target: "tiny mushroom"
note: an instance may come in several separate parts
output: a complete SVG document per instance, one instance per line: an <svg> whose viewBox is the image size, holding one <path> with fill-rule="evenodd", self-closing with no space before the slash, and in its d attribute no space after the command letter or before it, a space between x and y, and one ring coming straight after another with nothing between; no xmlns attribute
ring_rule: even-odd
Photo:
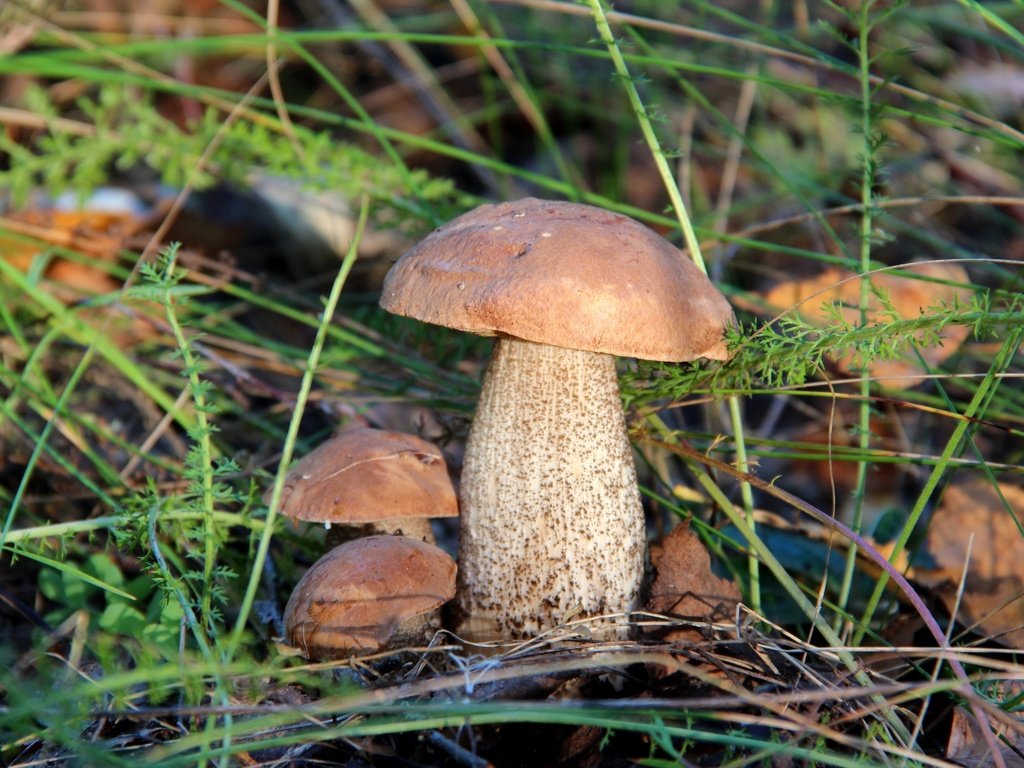
<svg viewBox="0 0 1024 768"><path fill-rule="evenodd" d="M286 638L304 657L315 660L338 659L360 653L370 653L422 643L440 623L440 606L452 598L455 592L456 564L447 553L433 545L407 537L380 535L353 540L332 549L309 568L292 592L284 612Z"/></svg>
<svg viewBox="0 0 1024 768"><path fill-rule="evenodd" d="M329 538L334 543L362 535L377 534L403 535L434 543L429 518L458 517L457 498L442 454L436 446L414 435L371 428L355 428L323 443L293 466L286 477L280 503L281 514L295 520L323 523L327 527L342 526L342 532Z"/></svg>
<svg viewBox="0 0 1024 768"><path fill-rule="evenodd" d="M631 218L586 205L528 199L479 207L435 231L397 261L385 279L380 304L386 310L436 324L497 338L467 443L461 485L461 529L458 602L459 633L474 639L529 636L573 618L635 610L644 569L644 515L618 387L615 355L665 361L728 358L723 335L734 316L726 299L676 247Z"/></svg>

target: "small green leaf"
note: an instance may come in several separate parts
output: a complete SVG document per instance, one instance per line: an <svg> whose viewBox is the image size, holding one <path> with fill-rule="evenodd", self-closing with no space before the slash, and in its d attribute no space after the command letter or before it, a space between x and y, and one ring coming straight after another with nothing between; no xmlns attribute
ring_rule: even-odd
<svg viewBox="0 0 1024 768"><path fill-rule="evenodd" d="M148 623L142 613L123 602L113 602L107 606L99 618L98 625L103 629L116 634L132 637L138 637L142 635Z"/></svg>
<svg viewBox="0 0 1024 768"><path fill-rule="evenodd" d="M120 569L110 556L104 553L94 553L86 560L83 570L110 587L120 590L124 586L125 580L123 574Z"/></svg>
<svg viewBox="0 0 1024 768"><path fill-rule="evenodd" d="M89 581L93 578L70 566L61 571L63 602L66 606L73 608L84 608L87 604L89 596L92 591Z"/></svg>
<svg viewBox="0 0 1024 768"><path fill-rule="evenodd" d="M160 624L177 628L184 615L182 608L177 600L167 599L163 593L154 596L147 610L147 618L150 623Z"/></svg>
<svg viewBox="0 0 1024 768"><path fill-rule="evenodd" d="M127 582L125 586L125 590L135 597L136 600L143 601L149 598L156 586L151 576L147 573L143 573Z"/></svg>
<svg viewBox="0 0 1024 768"><path fill-rule="evenodd" d="M140 637L143 641L157 646L165 653L172 654L177 651L180 634L180 628L162 624L147 624L142 630Z"/></svg>
<svg viewBox="0 0 1024 768"><path fill-rule="evenodd" d="M37 583L41 593L50 601L64 603L65 598L62 579L60 575L54 570L47 569L40 572Z"/></svg>
<svg viewBox="0 0 1024 768"><path fill-rule="evenodd" d="M71 564L53 559L17 546L4 546L3 550L34 560L48 566L61 573L65 604L72 607L84 607L89 592L88 586L96 587L109 593L117 595L131 601L136 600L133 596L114 585L109 584L93 575L84 571ZM118 570L118 584L123 583L123 577Z"/></svg>

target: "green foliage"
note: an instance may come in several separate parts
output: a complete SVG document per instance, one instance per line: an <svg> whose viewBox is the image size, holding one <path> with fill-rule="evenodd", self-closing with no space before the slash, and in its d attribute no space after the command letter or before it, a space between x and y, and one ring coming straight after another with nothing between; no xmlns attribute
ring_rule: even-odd
<svg viewBox="0 0 1024 768"><path fill-rule="evenodd" d="M278 31L285 74L299 73L335 102L282 103L125 69L106 50L157 66L197 51L262 56L268 39L258 35L114 42L96 33L97 51L73 50L56 35L0 59L0 71L13 72L21 61L35 82L17 104L34 129L0 132L0 186L15 209L39 191L84 195L113 176L145 169L171 186L258 185L265 175L363 200L375 221L414 235L448 217L467 201L451 181L405 166L413 153L472 179L489 198L531 193L584 200L635 214L696 250L710 240L708 267L741 309L727 364L641 365L626 376L625 397L633 405L711 394L769 394L777 402L809 393L832 357L866 368L935 341L950 324L970 326L977 340L1005 337L1024 320L1018 276L993 264L1000 240L985 238L1020 226L1005 210L956 201L957 211L984 211L991 233L928 214L929 196L968 194L953 176L916 185L918 167L940 156L1012 170L1024 143L1014 125L964 107L983 101L951 94L915 57L957 53L944 34L963 31L979 49L1015 57L1018 33L979 3L962 3L969 25L954 4L836 3L807 28L794 28L775 3L746 15L700 0L690 4L637 3L629 24L606 3L588 3L596 17L475 3L488 38L433 34L428 43L440 59L459 46L479 56L466 80L441 81L461 97L478 74L486 89L454 123L483 131L489 146L395 130L355 109L329 62L360 30ZM270 597L279 599L305 563L270 546L274 523L257 498L269 462L345 419L384 403L467 412L488 341L378 314L370 296L344 297L338 321L316 287L237 282L209 287L191 279L176 245L143 264L126 304L156 307L161 337L128 350L84 320L90 308L120 304L120 295L66 305L49 294L46 272L62 250L42 243L26 274L0 262L3 426L37 449L17 489L3 489L16 564L42 568L35 582L48 607L45 620L63 630L104 673L87 679L40 652L29 674L0 670L6 709L0 712L1 750L36 739L59 745L86 765L138 754L154 764L226 763L251 746L287 746L516 722L596 728L607 751L626 733L643 737L650 765L676 764L712 747L740 764L778 760L853 766L904 760L911 745L891 720L793 707L795 732L757 728L770 681L722 713L673 701L642 709L464 701L455 683L452 698L389 703L386 684L370 704L351 683L292 667L249 617L261 579L281 569ZM826 328L789 314L769 323L755 315L760 279L789 263L837 262L864 272L920 254L977 258L970 268L985 281L972 300L902 320L882 293L863 293L889 309L869 322L850 322L836 307ZM874 631L880 620L855 616L877 576L859 574L845 603L834 586L858 558L793 532L785 544L734 508L724 459L718 485L696 494L686 512L720 536L711 508L738 513L720 550L737 551L766 568L762 607L798 626L815 622L842 663L842 686L864 673L852 643L824 632L835 621ZM121 441L113 458L90 445L118 427L80 413L74 385L97 370L135 386L158 422L166 419L182 450L162 452ZM1024 412L1022 397L1006 388L967 404L972 379L962 375L950 390L908 392L907 403L943 407L963 424L1004 416L1008 434ZM133 726L98 713L161 703L203 705L160 745L118 742ZM834 453L865 465L885 460L947 476L967 426L934 455L874 454L873 434L858 421L849 432L864 443ZM34 497L33 461L89 493L88 515L57 521ZM325 697L299 708L267 708L251 719L229 715L236 696L254 702L298 679ZM744 433L738 409L684 437L708 444L705 458L738 457ZM693 226L673 194L679 217L664 216L661 196L616 199L656 174L634 156L651 156L672 192L682 178ZM756 434L750 466L792 455L823 462L822 448ZM261 352L238 366L264 389L246 390L210 351L215 340ZM960 356L964 371L999 382L1011 353L994 362L975 343ZM183 96L200 105L200 119L183 126L161 115L157 102ZM126 495L123 453L165 473ZM525 139L517 98L526 98L551 123ZM1020 710L1020 697L986 681L975 689L1006 712ZM445 10L399 20L413 30L454 28ZM511 64L525 96L488 68L490 45ZM366 41L388 45L425 40L401 32L373 32ZM908 510L892 508L884 521L900 546ZM75 77L77 100L61 102L50 78ZM874 383L844 390L869 415ZM263 338L261 327L299 326L298 339ZM734 190L715 176L734 156L740 165ZM668 456L711 484L699 457ZM298 428L310 391L318 397L315 423ZM736 93L750 89L750 123L735 113ZM774 224L777 216L801 219L797 237ZM89 358L70 374L82 349L95 347L103 365ZM428 68L408 73L420 83L441 74ZM865 704L871 713L889 711L880 697ZM801 659L815 661L814 648L798 648ZM249 408L261 396L277 408ZM923 492L912 513L931 504ZM110 269L127 276L126 258Z"/></svg>
<svg viewBox="0 0 1024 768"><path fill-rule="evenodd" d="M664 399L678 400L696 392L741 393L800 387L824 374L827 358L851 360L852 367L866 369L876 362L899 359L919 346L925 347L941 343L942 330L951 325L968 325L975 337L981 339L997 337L1003 329L1024 321L1024 295L1003 295L994 301L990 293L982 292L973 295L967 304L938 308L914 318L902 319L893 314L862 325L844 319L836 305L828 326L814 325L793 312L767 323L751 322L733 327L726 336L732 355L728 363L711 365L699 364L669 365L643 362L623 376L625 398L629 405Z"/></svg>
<svg viewBox="0 0 1024 768"><path fill-rule="evenodd" d="M229 597L229 586L237 574L233 568L217 561L229 535L216 518L216 512L244 508L251 494L235 486L231 479L239 476L239 467L231 457L218 456L214 439L218 429L214 419L221 410L210 383L204 376L208 364L194 352L199 335L187 335L177 315L192 298L178 290L185 274L176 264L180 245L174 244L161 251L154 262L140 264L141 286L130 291L134 298L157 302L162 305L178 346L176 351L182 360L181 375L187 382L196 419L188 433L190 444L185 458L183 474L186 484L183 493L164 499L152 488L127 502L124 523L115 533L123 546L141 547L156 579L179 603L201 647L218 634L223 608ZM160 543L170 533L179 546L175 549L188 557L169 564L160 553ZM180 520L161 524L162 512L167 509L196 513L195 518L202 525L190 525Z"/></svg>
<svg viewBox="0 0 1024 768"><path fill-rule="evenodd" d="M444 216L459 205L452 181L430 177L429 173L389 162L333 135L330 131L296 127L290 136L257 111L238 119L226 120L222 110L208 106L201 119L183 128L159 114L151 92L117 84L98 85L94 95L80 97L75 105L87 119L73 127L58 119L58 110L45 90L34 85L25 90L24 107L47 121L50 130L40 135L33 147L26 147L4 132L0 132L0 155L9 155L8 165L0 167L0 189L6 189L14 206L24 205L33 191L42 188L52 197L71 191L81 200L114 174L145 166L156 172L165 184L178 189L187 182L198 191L218 183L231 183L245 187L259 184L263 175L296 180L307 190L329 189L353 200L369 194L381 222L420 231L424 226L414 218L430 209Z"/></svg>
<svg viewBox="0 0 1024 768"><path fill-rule="evenodd" d="M57 606L44 617L51 625L59 625L79 610L87 612L101 633L93 635L94 650L101 659L116 656L115 650L127 651L139 662L152 663L151 655L155 652L168 661L177 656L182 614L177 604L168 600L168 595L158 588L158 582L145 572L130 580L125 578L119 564L106 552L95 552L87 557L81 568L44 569L39 573L38 584L41 594ZM82 575L89 576L111 588L102 588L84 579ZM123 663L112 657L110 665L113 670Z"/></svg>

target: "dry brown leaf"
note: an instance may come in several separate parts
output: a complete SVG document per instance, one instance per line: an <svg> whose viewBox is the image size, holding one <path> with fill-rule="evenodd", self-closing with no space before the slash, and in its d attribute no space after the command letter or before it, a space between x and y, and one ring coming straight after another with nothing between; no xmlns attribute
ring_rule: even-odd
<svg viewBox="0 0 1024 768"><path fill-rule="evenodd" d="M960 765L969 765L975 768L985 768L996 764L985 740L980 736L982 727L968 710L962 707L958 707L953 710L950 734L946 750L946 758L955 761ZM1015 732L1003 724L996 724L994 729L1000 738L1008 740L1012 747L1000 742L1000 750L1004 765L1008 768L1024 768L1024 759L1019 755L1024 749L1024 738L1019 731Z"/></svg>
<svg viewBox="0 0 1024 768"><path fill-rule="evenodd" d="M34 210L15 213L0 220L0 228L16 234L31 237L53 245L77 251L82 254L82 261L59 258L52 259L47 268L45 276L59 285L58 295L69 302L84 295L108 293L117 290L122 284L103 269L102 264L116 262L118 251L125 247L126 240L140 230L144 223L131 214L89 210L73 211L51 210L39 211ZM28 270L32 262L45 247L23 238L0 234L0 256L20 270Z"/></svg>
<svg viewBox="0 0 1024 768"><path fill-rule="evenodd" d="M860 322L859 305L862 278L847 270L830 268L815 277L783 282L774 286L764 296L765 302L780 312L796 307L801 317L812 324L826 326L831 320L829 310L832 305L840 305L839 313L847 321L855 324ZM872 285L886 295L899 316L905 319L915 318L928 309L951 305L955 301L966 302L972 294L970 289L921 280L885 272L870 275ZM913 386L923 381L922 370L916 356L912 352L899 361L878 360L870 368L870 374L886 387L901 388ZM943 329L943 345L921 349L921 353L929 367L935 367L952 355L968 335L968 327L952 324ZM908 265L902 268L922 277L958 283L969 283L967 271L959 264L926 262ZM868 321L883 322L887 319L886 309L875 294L871 294L868 304ZM839 367L848 370L852 360L845 359L835 361Z"/></svg>
<svg viewBox="0 0 1024 768"><path fill-rule="evenodd" d="M697 621L718 621L731 619L741 598L738 588L732 581L717 576L711 571L709 554L697 535L685 524L680 524L665 537L659 553L652 553L652 558L657 574L647 606L650 611ZM662 636L667 641L695 641L701 638L700 632L692 627L681 626L670 630Z"/></svg>
<svg viewBox="0 0 1024 768"><path fill-rule="evenodd" d="M1024 560L1020 556L1024 541L1024 535L1006 509L992 485L979 478L949 486L930 522L924 545L925 551L934 563L932 567L916 568L913 575L915 579L936 589L949 610L955 608L959 583L965 564L968 570L957 618L964 624L977 624L983 632L1012 647L1024 648ZM1024 488L1000 482L998 489L1019 520L1024 513Z"/></svg>

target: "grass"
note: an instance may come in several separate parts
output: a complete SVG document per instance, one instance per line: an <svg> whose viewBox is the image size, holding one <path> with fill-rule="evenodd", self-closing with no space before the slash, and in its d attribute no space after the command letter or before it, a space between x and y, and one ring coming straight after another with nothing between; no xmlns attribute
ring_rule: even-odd
<svg viewBox="0 0 1024 768"><path fill-rule="evenodd" d="M1020 648L1001 648L986 620L969 632L940 608L940 593L971 607L965 585L918 582L927 526L949 484L968 475L1017 486L1023 465L1020 378L1023 112L981 74L1020 71L1022 10L1017 3L678 4L634 3L627 15L603 2L413 3L381 20L374 2L354 3L346 24L295 23L302 11L283 3L271 17L231 0L203 19L169 15L159 27L19 0L0 11L0 47L0 212L0 496L3 500L0 637L0 758L6 763L222 765L335 760L373 753L381 764L478 764L474 750L500 764L631 760L639 764L949 765L948 720L960 716L996 766L1021 746ZM306 665L277 643L280 606L323 541L281 525L275 513L286 467L347 420L425 424L457 455L472 409L487 341L384 315L374 304L386 261L435 226L478 202L530 194L589 202L640 218L686 249L738 307L733 360L720 366L623 362L623 385L652 513L690 520L743 590L746 611L681 647L652 639L680 618L636 615L655 635L645 643L560 645L558 633L493 659L440 635L430 649L347 665ZM764 305L765 286L839 264L859 277L886 274L921 259L967 265L969 300L908 316L869 317L868 306L892 301L862 280L855 322L835 312L828 328ZM294 240L246 190L260 190L269 178L287 180L314 202L346 200L349 221L331 220L319 240ZM38 201L67 194L82 201L110 182L165 199L121 223L57 225ZM970 328L970 339L917 386L894 389L872 374L874 363L915 351L955 325ZM868 504L883 489L886 467L899 479L878 525ZM91 287L74 289L58 275L69 264L83 268ZM372 256L373 237L390 244Z"/></svg>

